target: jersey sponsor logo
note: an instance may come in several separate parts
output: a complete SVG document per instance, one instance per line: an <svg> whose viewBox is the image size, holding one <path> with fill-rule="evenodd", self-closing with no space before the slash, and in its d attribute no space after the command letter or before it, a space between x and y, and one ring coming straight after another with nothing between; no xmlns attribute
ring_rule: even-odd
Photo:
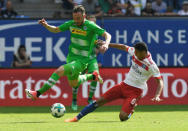
<svg viewBox="0 0 188 131"><path fill-rule="evenodd" d="M133 63L132 68L133 70L140 75L142 75L142 72L139 71L138 65L134 64Z"/></svg>
<svg viewBox="0 0 188 131"><path fill-rule="evenodd" d="M81 35L86 36L87 32L79 29L73 28L71 32L71 33Z"/></svg>

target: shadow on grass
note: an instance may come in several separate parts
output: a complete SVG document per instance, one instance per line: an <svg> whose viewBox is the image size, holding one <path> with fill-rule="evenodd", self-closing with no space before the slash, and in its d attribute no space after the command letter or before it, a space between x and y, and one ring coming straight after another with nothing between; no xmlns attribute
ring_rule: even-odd
<svg viewBox="0 0 188 131"><path fill-rule="evenodd" d="M31 121L33 122L0 122L0 124L38 124L47 123L49 122L44 122L42 121L38 122L34 121L36 122Z"/></svg>
<svg viewBox="0 0 188 131"><path fill-rule="evenodd" d="M84 123L119 123L121 121L83 121L85 122L81 122Z"/></svg>
<svg viewBox="0 0 188 131"><path fill-rule="evenodd" d="M136 112L157 112L174 111L188 111L188 105L147 105L143 106L137 106L135 109ZM9 113L49 113L50 111L50 107L0 107L0 114ZM119 112L121 110L121 106L104 106L99 108L94 112ZM73 111L72 111L70 106L67 106L66 109L66 113L77 113L81 111L84 107L85 106L80 106L77 112Z"/></svg>

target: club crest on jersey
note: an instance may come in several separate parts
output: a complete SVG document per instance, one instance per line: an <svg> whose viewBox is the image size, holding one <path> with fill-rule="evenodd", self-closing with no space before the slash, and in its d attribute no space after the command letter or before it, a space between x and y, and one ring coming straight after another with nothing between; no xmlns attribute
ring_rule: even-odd
<svg viewBox="0 0 188 131"><path fill-rule="evenodd" d="M143 68L147 70L149 69L147 69L148 67L144 64L142 64L142 68Z"/></svg>
<svg viewBox="0 0 188 131"><path fill-rule="evenodd" d="M135 63L144 69L148 71L149 69L150 68L146 65L142 63L138 60L134 57L136 56L133 56L132 59Z"/></svg>
<svg viewBox="0 0 188 131"><path fill-rule="evenodd" d="M86 36L87 32L79 29L73 28L72 27L71 33L81 35Z"/></svg>
<svg viewBox="0 0 188 131"><path fill-rule="evenodd" d="M86 30L87 30L87 26L84 26L83 29Z"/></svg>

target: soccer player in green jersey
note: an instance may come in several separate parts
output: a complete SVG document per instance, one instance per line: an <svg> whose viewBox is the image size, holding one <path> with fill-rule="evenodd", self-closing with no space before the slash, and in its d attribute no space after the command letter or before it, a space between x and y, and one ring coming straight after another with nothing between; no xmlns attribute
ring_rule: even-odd
<svg viewBox="0 0 188 131"><path fill-rule="evenodd" d="M48 31L55 33L63 32L69 30L71 33L71 43L69 47L69 52L67 58L67 64L61 66L56 70L54 72L50 77L39 90L35 91L32 91L28 89L25 89L26 94L32 99L34 100L36 99L42 94L51 88L62 76L66 76L68 77L69 85L72 87L76 87L86 81L91 80L100 81L98 82L102 83L102 79L98 73L99 72L93 72L93 74L88 74L80 75L80 72L82 72L86 69L88 64L92 57L92 52L95 45L96 37L96 35L103 36L105 39L105 44L99 48L101 52L105 52L108 48L111 39L111 35L101 28L94 23L85 19L86 16L84 7L81 5L79 5L74 7L73 12L73 20L68 21L58 27L54 26L48 24L45 19L39 20L39 24L43 25Z"/></svg>
<svg viewBox="0 0 188 131"><path fill-rule="evenodd" d="M99 69L96 57L96 44L94 49L93 47L93 50L91 54L92 57L91 58L88 64L87 69L88 73L98 72L99 74ZM74 87L72 89L72 110L76 111L78 107L77 104L77 100L78 86ZM90 85L89 92L88 103L92 103L93 101L92 99L96 89L97 83L97 81L92 81ZM94 21L92 22L96 23L96 19L94 15L88 15L87 18L87 20ZM96 38L97 40L97 35Z"/></svg>

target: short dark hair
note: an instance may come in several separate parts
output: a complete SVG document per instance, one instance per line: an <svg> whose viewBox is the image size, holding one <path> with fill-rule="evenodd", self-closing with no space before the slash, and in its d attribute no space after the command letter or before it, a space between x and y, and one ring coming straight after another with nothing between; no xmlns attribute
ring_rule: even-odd
<svg viewBox="0 0 188 131"><path fill-rule="evenodd" d="M85 14L85 9L82 5L78 5L74 7L73 12L74 13L82 12L80 13Z"/></svg>
<svg viewBox="0 0 188 131"><path fill-rule="evenodd" d="M139 42L135 44L134 47L136 50L141 51L146 51L147 52L148 51L148 47L147 47L146 43L142 42Z"/></svg>
<svg viewBox="0 0 188 131"><path fill-rule="evenodd" d="M18 49L18 51L19 53L22 48L25 49L26 52L26 48L25 45L20 45Z"/></svg>

